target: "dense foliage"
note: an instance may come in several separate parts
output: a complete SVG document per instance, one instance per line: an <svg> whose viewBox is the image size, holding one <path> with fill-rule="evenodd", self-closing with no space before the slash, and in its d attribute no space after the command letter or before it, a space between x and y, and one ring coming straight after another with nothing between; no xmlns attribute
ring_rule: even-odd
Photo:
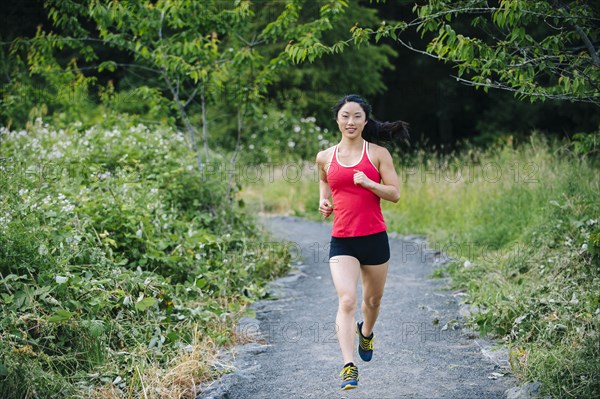
<svg viewBox="0 0 600 399"><path fill-rule="evenodd" d="M559 69L539 66L534 79L550 92L561 77L552 72L566 70L562 83L573 86L568 59L588 66L591 57L568 24L558 32L544 22L545 16L527 12L528 7L542 7L549 2L519 2L518 9L510 8L505 26L499 28L494 21L505 10L494 3L477 13L479 1L461 8L460 14L451 12L459 2L431 2L431 8L414 8L413 2L311 1L255 1L237 2L227 0L194 2L77 2L65 0L25 0L5 6L6 20L0 28L0 95L0 121L18 128L39 115L63 115L63 122L76 117L86 124L99 102L149 121L169 122L195 132L200 153L205 154L204 141L213 151L232 151L236 145L238 110L246 119L262 115L268 109L288 109L292 118L315 116L321 128L335 128L329 109L339 96L355 91L371 98L378 119L402 119L411 123L413 142L449 146L466 137L488 144L499 135L527 136L534 129L560 137L597 130L600 118L596 105L549 99L532 103L515 99L510 92L494 89L486 93L456 82L459 66L472 68L461 76L464 84L477 73L477 61L460 57L476 53L468 49L472 46L514 46L507 54L519 54L517 49L525 44L515 32L523 30L534 39L557 42L557 51L567 57ZM596 9L582 4L572 9L548 10L548 18L585 20L582 26L597 49ZM451 62L443 63L433 51L422 55L434 38L450 29L462 39L461 50ZM283 51L290 45L328 49L340 41L352 45L338 44L341 53L331 54L291 67ZM503 72L501 58L482 64L495 79ZM239 109L245 94L260 93L263 98ZM427 32L415 29L427 22L427 27L445 23L443 30ZM242 124L242 138L249 127L245 118ZM443 39L448 52L454 48L447 43L450 32ZM187 17L195 14L205 17L203 21ZM526 80L526 68L517 71ZM540 60L551 63L554 55ZM510 35L511 40L493 41ZM180 111L188 115L189 126ZM560 39L566 34L572 42ZM162 25L162 40L157 36ZM129 23L119 24L119 17Z"/></svg>
<svg viewBox="0 0 600 399"><path fill-rule="evenodd" d="M287 48L290 55L297 62L318 57L331 58L330 54L351 53L351 57L363 61L355 50L374 43L390 45L399 55L391 62L397 71L384 73L384 82L389 88L386 93L374 96L380 117L388 119L405 119L412 123L413 138L447 146L459 138L471 138L487 144L503 134L528 136L533 129L560 136L569 136L580 131L597 131L600 120L597 110L600 103L600 93L597 82L600 78L600 30L598 26L598 9L592 1L458 1L388 2L381 0L374 7L382 9L378 23L358 21L352 25L351 31L331 42L322 41L311 45L295 42ZM468 86L482 89L480 94Z"/></svg>
<svg viewBox="0 0 600 399"><path fill-rule="evenodd" d="M556 98L600 104L600 93L596 83L600 77L600 57L597 49L600 39L600 31L597 24L598 10L586 1L567 1L503 0L492 6L486 1L454 1L432 0L415 6L416 18L410 22L388 23L383 21L377 29L358 27L353 28L353 41L360 43L370 40L371 36L377 41L385 37L389 37L406 47L456 65L457 79L485 89L498 88L513 91L522 98L533 100ZM403 40L402 32L410 27L414 27L424 35L431 33L425 50L418 49ZM466 18L470 26L457 32L454 22ZM343 47L343 41L327 49L334 52ZM308 54L320 53L318 48L310 48Z"/></svg>
<svg viewBox="0 0 600 399"><path fill-rule="evenodd" d="M231 329L235 319L249 300L266 296L263 282L287 268L286 248L268 242L251 219L230 206L225 197L225 187L218 177L198 174L193 156L182 135L165 128L150 129L142 125L106 127L55 129L39 121L27 129L18 131L1 130L0 265L0 396L10 398L71 396L118 379L117 388L138 387L149 365L168 369L181 351L198 341L195 335L222 345L232 341ZM199 365L193 375L197 381L207 376ZM205 363L210 359L209 351L198 356ZM140 367L139 376L130 374L133 366Z"/></svg>

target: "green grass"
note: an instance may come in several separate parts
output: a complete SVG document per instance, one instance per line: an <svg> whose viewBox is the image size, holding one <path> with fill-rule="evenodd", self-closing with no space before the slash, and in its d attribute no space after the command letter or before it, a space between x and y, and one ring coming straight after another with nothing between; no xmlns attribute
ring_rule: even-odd
<svg viewBox="0 0 600 399"><path fill-rule="evenodd" d="M450 156L438 156L422 153L396 167L401 179L401 200L396 204L384 202L382 206L389 230L405 234L427 235L429 245L448 252L455 260L442 270L436 270L434 276L451 275L454 287L468 288L468 301L482 309L468 323L483 334L503 339L510 349L513 372L523 381L542 381L544 393L559 398L600 396L600 232L600 172L584 157L571 153L572 146L549 142L542 137L534 135L529 142L516 147L508 142L486 150L472 150ZM286 182L284 178L247 187L249 206L258 211L299 214L317 220L318 185L314 176L298 182Z"/></svg>
<svg viewBox="0 0 600 399"><path fill-rule="evenodd" d="M310 163L294 162L280 164L276 166L264 165L259 175L263 177L256 181L249 182L242 181L242 189L238 194L238 198L243 200L248 208L255 213L295 215L311 218L319 217L318 213L312 211L318 210L318 182L314 168Z"/></svg>

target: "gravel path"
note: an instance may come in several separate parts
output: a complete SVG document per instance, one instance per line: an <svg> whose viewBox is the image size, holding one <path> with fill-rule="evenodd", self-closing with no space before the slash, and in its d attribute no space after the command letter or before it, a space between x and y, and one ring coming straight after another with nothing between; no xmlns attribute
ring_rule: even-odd
<svg viewBox="0 0 600 399"><path fill-rule="evenodd" d="M360 375L359 388L349 391L339 391L342 360L334 329L337 298L330 278L327 255L331 225L290 217L269 217L262 220L277 239L287 243L296 255L294 261L299 264L289 275L276 281L272 286L279 299L255 303L256 319L243 318L239 327L241 333L256 334L260 342L236 347L221 358L221 367L229 363L233 371L214 383L204 387L199 399L318 398L357 398L380 399L415 398L506 398L505 391L516 383L508 373L505 353L494 350L493 345L462 325L459 313L460 293L444 290L446 280L428 278L436 266L436 255L424 247L423 241L390 237L392 258L380 315L375 330L375 350L373 360L367 364L355 356Z"/></svg>

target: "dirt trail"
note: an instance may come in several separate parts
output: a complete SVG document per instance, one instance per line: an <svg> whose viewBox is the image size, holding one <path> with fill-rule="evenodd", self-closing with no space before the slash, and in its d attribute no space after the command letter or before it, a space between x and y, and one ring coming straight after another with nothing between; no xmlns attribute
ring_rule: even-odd
<svg viewBox="0 0 600 399"><path fill-rule="evenodd" d="M411 398L506 398L505 391L515 385L511 376L501 376L508 372L505 356L495 356L491 344L460 324L459 308L460 294L443 289L447 280L428 278L436 266L434 253L426 249L422 241L390 238L392 258L380 315L375 331L376 337L373 361L365 363L355 356L360 374L359 389L340 391L338 374L343 363L335 335L334 322L337 305L336 293L331 282L327 260L330 225L289 217L271 217L263 219L265 226L277 237L297 252L295 260L302 263L290 275L275 282L272 286L280 299L255 303L257 319L243 319L239 330L248 333L258 332L264 343L243 345L234 349L229 360L221 360L225 364L230 360L235 371L203 389L200 399L317 398L345 398L386 399Z"/></svg>

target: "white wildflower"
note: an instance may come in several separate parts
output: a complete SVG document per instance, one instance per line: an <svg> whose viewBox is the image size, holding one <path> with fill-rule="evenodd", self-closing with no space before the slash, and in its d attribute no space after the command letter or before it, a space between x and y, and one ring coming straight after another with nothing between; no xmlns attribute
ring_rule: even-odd
<svg viewBox="0 0 600 399"><path fill-rule="evenodd" d="M81 242L82 238L80 235L75 235L71 237L66 238L67 242L68 243L78 244Z"/></svg>
<svg viewBox="0 0 600 399"><path fill-rule="evenodd" d="M111 172L109 171L105 171L107 172L99 173L97 174L97 178L101 180L103 180L107 179L111 177Z"/></svg>
<svg viewBox="0 0 600 399"><path fill-rule="evenodd" d="M3 215L5 216L0 216L0 228L3 228L11 222L11 216L8 214Z"/></svg>
<svg viewBox="0 0 600 399"><path fill-rule="evenodd" d="M63 284L67 282L68 281L68 277L60 276L61 275L56 275L55 278L56 283L61 284Z"/></svg>
<svg viewBox="0 0 600 399"><path fill-rule="evenodd" d="M577 298L575 293L573 293L572 296L571 300L569 302L570 304L575 305L579 304L579 300Z"/></svg>
<svg viewBox="0 0 600 399"><path fill-rule="evenodd" d="M68 203L70 204L65 205L61 208L62 212L66 213L70 213L71 212L75 209L75 205Z"/></svg>
<svg viewBox="0 0 600 399"><path fill-rule="evenodd" d="M57 149L54 149L53 151L48 154L48 158L51 159L59 159L64 157L64 153Z"/></svg>
<svg viewBox="0 0 600 399"><path fill-rule="evenodd" d="M288 147L293 148L295 147L296 143L293 141L289 141L288 143Z"/></svg>

